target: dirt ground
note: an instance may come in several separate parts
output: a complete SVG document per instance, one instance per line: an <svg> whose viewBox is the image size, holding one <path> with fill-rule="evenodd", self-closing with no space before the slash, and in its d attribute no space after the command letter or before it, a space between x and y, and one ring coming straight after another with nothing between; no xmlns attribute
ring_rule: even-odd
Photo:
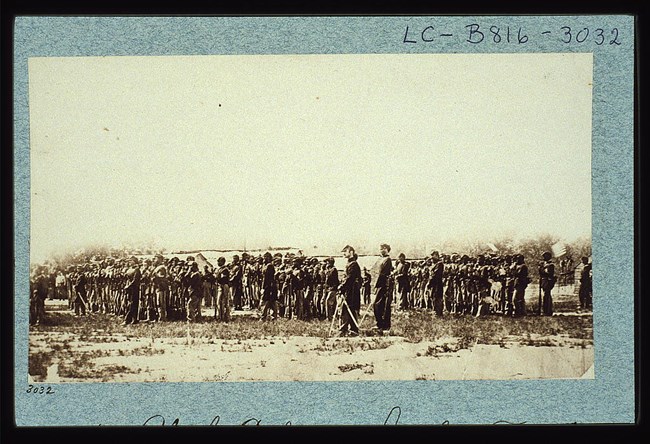
<svg viewBox="0 0 650 444"><path fill-rule="evenodd" d="M553 378L593 378L594 351L591 312L580 313L572 308L571 295L565 295L566 304L558 297L560 310L552 318L531 316L522 319L513 319L496 316L433 319L428 311L394 312L394 326L390 335L379 335L369 330L375 320L369 316L359 337L328 337L329 322L323 321L307 322L281 319L273 323L260 323L257 312L239 312L227 325L210 322L188 325L182 322L121 327L119 318L101 314L92 314L84 318L74 318L62 301L46 301L51 324L30 328L30 382L56 382L265 381L421 380L524 379ZM211 311L204 309L204 315L209 316Z"/></svg>

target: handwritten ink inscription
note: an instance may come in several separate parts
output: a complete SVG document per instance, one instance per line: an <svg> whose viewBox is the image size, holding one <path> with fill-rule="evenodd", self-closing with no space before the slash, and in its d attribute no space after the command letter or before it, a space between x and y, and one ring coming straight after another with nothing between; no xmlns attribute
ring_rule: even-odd
<svg viewBox="0 0 650 444"><path fill-rule="evenodd" d="M546 39L552 39L567 45L579 45L594 44L598 46L616 46L621 45L621 36L618 28L599 28L562 26L555 29L546 29L540 32L529 33L520 26L501 26L473 23L465 25L462 29L453 30L447 29L439 29L435 26L429 25L421 29L415 29L406 25L402 40L404 44L431 43L455 40L474 45L489 44L504 45L508 44L521 45L527 44L532 39L539 41Z"/></svg>
<svg viewBox="0 0 650 444"><path fill-rule="evenodd" d="M38 386L30 384L26 390L26 393L39 394L53 394L55 393L50 386Z"/></svg>
<svg viewBox="0 0 650 444"><path fill-rule="evenodd" d="M384 425L399 425L402 414L402 409L398 406L392 407L382 424ZM161 415L157 414L150 417L144 422L143 426L165 426L166 424L165 418ZM261 419L251 417L239 423L239 425L248 426L252 425L257 426L264 425ZM500 420L493 423L494 424L522 425L526 423L524 422L517 423L504 420ZM212 420L209 425L214 426L219 425L221 418L218 414ZM173 426L180 426L180 419L176 417L170 425ZM450 421L446 420L439 424L442 425L450 425ZM286 421L283 425L287 426L292 425L292 421Z"/></svg>

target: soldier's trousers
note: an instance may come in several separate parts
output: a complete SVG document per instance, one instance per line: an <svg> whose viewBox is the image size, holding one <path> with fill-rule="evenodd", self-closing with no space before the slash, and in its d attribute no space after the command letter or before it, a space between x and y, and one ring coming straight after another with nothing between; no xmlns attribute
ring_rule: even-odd
<svg viewBox="0 0 650 444"><path fill-rule="evenodd" d="M167 307L168 293L165 289L157 288L155 292L156 298L156 303L158 314L158 321L167 321Z"/></svg>
<svg viewBox="0 0 650 444"><path fill-rule="evenodd" d="M358 333L358 327L357 325L359 316L357 311L350 309L349 305L342 303L341 310L341 324L340 331L343 332L352 331Z"/></svg>
<svg viewBox="0 0 650 444"><path fill-rule="evenodd" d="M409 302L409 289L407 285L399 285L398 287L399 299L399 308L402 309L407 309L410 307Z"/></svg>
<svg viewBox="0 0 650 444"><path fill-rule="evenodd" d="M314 298L314 291L312 287L308 287L304 292L304 300L303 304L304 308L303 313L303 319L309 319L313 316Z"/></svg>
<svg viewBox="0 0 650 444"><path fill-rule="evenodd" d="M230 321L230 290L227 284L217 284L217 292L215 310L215 318L221 321L226 322Z"/></svg>
<svg viewBox="0 0 650 444"><path fill-rule="evenodd" d="M362 289L363 294L362 296L364 304L369 304L371 300L371 295L370 297L371 291L370 286L363 286Z"/></svg>
<svg viewBox="0 0 650 444"><path fill-rule="evenodd" d="M85 315L86 313L86 308L85 304L82 299L82 296L84 300L86 296L86 295L78 292L74 300L74 310L76 315L80 314Z"/></svg>
<svg viewBox="0 0 650 444"><path fill-rule="evenodd" d="M378 288L377 293L373 307L374 313L376 319L377 327L382 330L389 330L391 326L391 314L392 292L387 288Z"/></svg>
<svg viewBox="0 0 650 444"><path fill-rule="evenodd" d="M38 324L45 319L45 306L44 302L45 298L37 294L30 299L30 324Z"/></svg>
<svg viewBox="0 0 650 444"><path fill-rule="evenodd" d="M320 316L324 314L323 303L325 296L325 291L323 285L320 284L316 287L314 304L316 309L316 313L319 317Z"/></svg>
<svg viewBox="0 0 650 444"><path fill-rule="evenodd" d="M273 310L273 319L276 319L278 315L278 303L276 294L276 290L273 288L265 288L263 291L263 303L262 320L267 319L268 314L269 310Z"/></svg>
<svg viewBox="0 0 650 444"><path fill-rule="evenodd" d="M508 316L512 315L514 311L513 304L513 297L514 289L511 287L506 287L505 292L505 306L504 311L503 313Z"/></svg>
<svg viewBox="0 0 650 444"><path fill-rule="evenodd" d="M518 287L520 288L515 288L514 295L514 316L526 316L525 297L524 299L525 293L525 288Z"/></svg>
<svg viewBox="0 0 650 444"><path fill-rule="evenodd" d="M542 309L542 313L546 316L552 316L553 312L551 289L543 289Z"/></svg>
<svg viewBox="0 0 650 444"><path fill-rule="evenodd" d="M263 304L262 319L267 319L269 313L269 309L273 311L272 319L276 319L278 314L278 302L275 298L274 300L266 301L265 300Z"/></svg>
<svg viewBox="0 0 650 444"><path fill-rule="evenodd" d="M326 315L328 320L332 319L336 310L337 301L336 298L336 290L331 289L327 290L327 294L324 299L323 304L324 312Z"/></svg>
<svg viewBox="0 0 650 444"><path fill-rule="evenodd" d="M442 284L434 284L431 289L432 293L433 303L433 310L436 316L442 316L444 307L443 292Z"/></svg>
<svg viewBox="0 0 650 444"><path fill-rule="evenodd" d="M208 282L204 282L203 285L203 298L205 307L211 307L212 305L212 284Z"/></svg>
<svg viewBox="0 0 650 444"><path fill-rule="evenodd" d="M587 284L580 284L579 295L580 307L584 309L592 308L592 290L591 285Z"/></svg>
<svg viewBox="0 0 650 444"><path fill-rule="evenodd" d="M201 300L199 292L190 292L186 305L186 314L188 322L192 322L196 321L199 316L200 318L200 306Z"/></svg>
<svg viewBox="0 0 650 444"><path fill-rule="evenodd" d="M233 300L234 309L237 310L241 310L242 308L243 296L243 290L242 285L240 282L239 284L235 284L232 288Z"/></svg>
<svg viewBox="0 0 650 444"><path fill-rule="evenodd" d="M137 324L139 320L138 321L139 315L139 296L136 288L135 290L129 290L128 296L130 300L130 304L129 309L125 317L125 324Z"/></svg>

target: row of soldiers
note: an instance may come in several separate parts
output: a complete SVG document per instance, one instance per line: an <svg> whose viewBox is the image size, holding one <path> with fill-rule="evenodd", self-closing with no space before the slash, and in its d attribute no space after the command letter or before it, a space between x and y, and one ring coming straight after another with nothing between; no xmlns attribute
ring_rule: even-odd
<svg viewBox="0 0 650 444"><path fill-rule="evenodd" d="M511 316L522 316L526 314L524 295L530 279L523 255L490 256L441 255L435 250L427 259L407 261L404 254L400 254L394 265L390 257L390 247L383 243L380 249L382 256L378 269L373 294L371 273L365 268L355 275L351 284L346 268L342 280L333 257L324 259L267 253L263 256L236 255L228 265L222 256L214 268L206 264L200 269L194 257L167 259L160 255L144 260L135 257L119 260L108 258L101 261L72 267L56 276L56 290L69 295L69 303L76 315L84 316L87 310L118 315L128 324L144 320L152 322L182 319L192 322L200 318L202 306L214 309L214 319L226 322L230 319L231 309L241 310L245 307L262 310L262 319L283 317L307 320L315 318L331 320L338 312L346 316L347 310L359 312L361 300L351 299L346 310L341 310L339 296L349 287L358 288L359 297L364 303L373 305L378 329L390 330L390 308L394 300L400 309L420 308L431 309L438 317L444 313L480 315L495 313ZM38 267L32 279L31 319L37 324L44 316L43 302L51 280L45 267ZM545 253L539 265L541 310L547 315L552 315L551 291L555 284L555 272L550 253ZM591 306L590 273L589 267L589 291L584 290L584 307ZM356 254L352 247L346 245L345 254L351 250L356 264Z"/></svg>

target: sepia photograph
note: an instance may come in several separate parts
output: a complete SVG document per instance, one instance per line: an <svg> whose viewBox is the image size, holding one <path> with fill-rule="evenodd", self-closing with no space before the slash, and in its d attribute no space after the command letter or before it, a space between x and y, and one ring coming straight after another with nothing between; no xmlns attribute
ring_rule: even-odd
<svg viewBox="0 0 650 444"><path fill-rule="evenodd" d="M593 53L208 55L184 56L29 57L28 64L30 179L30 284L28 378L31 383L142 382L357 381L595 379L592 303L592 123Z"/></svg>

